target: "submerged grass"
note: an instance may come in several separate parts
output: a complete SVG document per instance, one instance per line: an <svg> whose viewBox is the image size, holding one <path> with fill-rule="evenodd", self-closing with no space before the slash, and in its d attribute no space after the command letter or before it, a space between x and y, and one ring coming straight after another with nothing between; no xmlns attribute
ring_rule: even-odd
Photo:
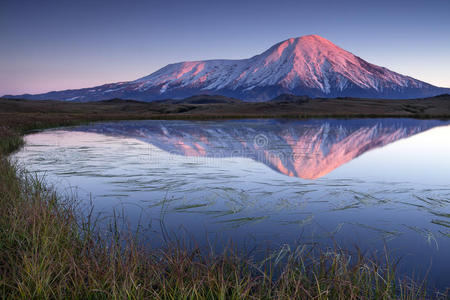
<svg viewBox="0 0 450 300"><path fill-rule="evenodd" d="M65 298L102 299L116 298L125 299L344 299L417 299L449 296L429 293L423 284L417 284L406 278L400 279L395 275L396 263L391 261L387 254L381 262L358 252L350 252L338 248L327 251L316 251L302 247L291 249L286 246L276 253L268 254L265 260L257 261L242 253L235 252L232 246L219 255L207 250L184 247L177 243L167 245L157 250L151 250L135 235L119 231L115 223L111 224L109 234L105 235L95 228L93 219L89 217L83 221L77 215L76 202L63 199L45 183L45 179L27 173L9 160L6 155L24 144L19 131L3 128L0 135L0 298L11 299L61 299Z"/></svg>

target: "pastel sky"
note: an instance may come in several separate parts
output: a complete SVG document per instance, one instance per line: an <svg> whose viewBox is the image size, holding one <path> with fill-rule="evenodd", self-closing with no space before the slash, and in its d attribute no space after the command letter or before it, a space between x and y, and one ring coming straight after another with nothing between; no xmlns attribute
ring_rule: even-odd
<svg viewBox="0 0 450 300"><path fill-rule="evenodd" d="M105 83L132 80L147 75L168 64L181 61L223 58L237 59L250 57L285 39L310 34L318 34L370 62L442 87L450 87L450 0L380 0L374 1L352 0L329 1L273 0L229 0L225 1L205 0L127 0L71 0L0 0L0 95L9 94L36 93L73 88L89 87Z"/></svg>

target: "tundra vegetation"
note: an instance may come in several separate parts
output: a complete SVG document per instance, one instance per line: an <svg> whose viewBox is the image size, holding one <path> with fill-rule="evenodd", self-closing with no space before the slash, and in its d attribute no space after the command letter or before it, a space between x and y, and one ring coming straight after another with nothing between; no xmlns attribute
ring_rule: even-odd
<svg viewBox="0 0 450 300"><path fill-rule="evenodd" d="M168 243L160 249L149 249L139 237L139 233L122 231L112 224L109 234L102 234L95 225L95 216L81 218L76 199L69 199L60 195L42 178L28 172L9 158L8 154L20 148L24 142L21 135L32 130L105 120L150 118L152 113L133 112L133 105L145 105L118 101L111 110L107 104L78 104L95 107L86 113L84 106L78 110L77 104L47 103L36 102L24 104L19 100L2 100L0 123L0 297L6 299L52 299L71 298L94 299L118 298L183 299L402 299L447 298L449 293L430 290L423 279L414 279L396 274L397 261L392 261L387 250L383 257L377 257L354 250L341 249L337 246L332 249L321 249L302 247L293 248L285 247L275 252L268 252L265 259L257 260L247 253L241 253L230 245L221 253L214 253L205 249L186 247L181 243Z"/></svg>

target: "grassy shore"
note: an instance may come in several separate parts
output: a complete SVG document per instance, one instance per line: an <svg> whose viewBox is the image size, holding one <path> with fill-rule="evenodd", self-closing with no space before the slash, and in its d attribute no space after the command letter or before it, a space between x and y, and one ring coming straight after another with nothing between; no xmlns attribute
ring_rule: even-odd
<svg viewBox="0 0 450 300"><path fill-rule="evenodd" d="M431 98L403 100L358 99L304 99L300 97L295 97L284 100L280 99L276 101L255 103L249 103L217 96L198 96L178 101L150 102L127 101L118 99L98 102L80 103L75 103L59 101L35 101L15 99L0 99L0 122L9 126L21 126L28 125L32 127L47 126L49 121L62 123L80 119L88 121L100 120L135 119L191 119L195 120L212 119L257 118L294 118L298 119L311 118L421 118L450 119L450 95L444 95Z"/></svg>
<svg viewBox="0 0 450 300"><path fill-rule="evenodd" d="M447 296L431 293L421 284L396 276L395 269L396 263L391 261L388 254L381 261L364 255L355 251L351 252L336 248L329 251L310 251L305 248L287 249L268 255L266 261L256 261L244 254L235 252L230 246L221 254L210 253L196 249L189 250L178 245L168 245L158 250L151 250L142 245L136 237L125 232L111 231L109 239L99 234L89 221L81 221L76 206L76 200L62 198L45 183L45 179L27 173L8 159L7 155L23 145L22 135L28 130L57 126L71 125L89 121L110 119L104 116L90 117L45 114L37 118L18 119L0 122L0 297L4 299L64 299L68 298L95 299L125 298L130 299L356 299L420 299Z"/></svg>

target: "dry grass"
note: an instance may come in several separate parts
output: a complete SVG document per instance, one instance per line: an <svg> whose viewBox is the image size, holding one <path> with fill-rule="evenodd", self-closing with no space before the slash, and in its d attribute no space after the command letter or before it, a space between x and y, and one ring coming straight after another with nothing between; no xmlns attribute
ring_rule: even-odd
<svg viewBox="0 0 450 300"><path fill-rule="evenodd" d="M225 103L221 102L199 103L186 100L175 102L171 101L159 102L145 102L117 100L85 103L75 103L59 101L37 101L4 99L0 98L0 125L5 124L9 126L27 126L34 128L49 124L49 122L64 123L79 120L87 121L137 119L220 119L243 118L384 118L450 118L450 94L424 99L396 100L346 98L342 99L315 99L252 103L238 101Z"/></svg>
<svg viewBox="0 0 450 300"><path fill-rule="evenodd" d="M327 252L313 253L301 248L291 250L286 248L258 263L229 249L219 255L204 253L197 249L189 250L172 244L158 250L150 250L138 242L133 236L112 230L109 238L101 237L88 221L82 224L77 220L75 207L71 201L62 201L54 191L47 189L43 179L26 174L3 159L0 165L0 209L1 213L0 250L0 292L3 298L33 299L63 298L196 299L388 299L394 298L413 299L425 297L425 291L411 282L400 282L395 276L395 268L388 260L381 263L370 259L361 254L354 254L338 249Z"/></svg>
<svg viewBox="0 0 450 300"><path fill-rule="evenodd" d="M45 179L27 173L9 161L5 155L23 145L21 135L23 128L31 129L31 124L23 127L1 128L0 137L0 297L6 299L64 299L68 298L95 299L262 299L415 299L437 297L436 293L429 295L424 287L406 279L400 280L395 273L395 263L391 262L388 255L381 261L337 248L324 252L308 250L304 248L290 249L286 247L262 261L258 261L234 251L231 247L219 254L172 245L156 250L149 250L135 235L118 231L113 225L108 235L100 234L89 217L84 221L77 217L76 202L62 198L45 184ZM56 121L39 123L39 127L62 125Z"/></svg>

